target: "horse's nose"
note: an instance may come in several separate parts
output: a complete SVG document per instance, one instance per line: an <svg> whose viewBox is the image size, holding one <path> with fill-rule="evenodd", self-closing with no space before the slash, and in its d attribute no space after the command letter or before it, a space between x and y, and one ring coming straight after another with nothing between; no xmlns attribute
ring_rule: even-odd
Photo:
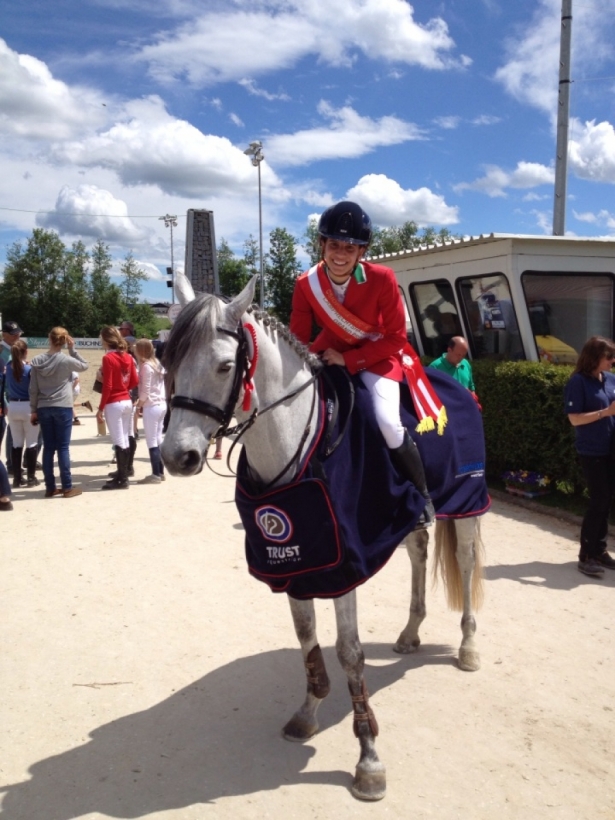
<svg viewBox="0 0 615 820"><path fill-rule="evenodd" d="M202 462L201 455L198 450L192 449L184 452L180 458L178 459L177 466L179 473L185 475L192 475L198 472L202 469Z"/></svg>

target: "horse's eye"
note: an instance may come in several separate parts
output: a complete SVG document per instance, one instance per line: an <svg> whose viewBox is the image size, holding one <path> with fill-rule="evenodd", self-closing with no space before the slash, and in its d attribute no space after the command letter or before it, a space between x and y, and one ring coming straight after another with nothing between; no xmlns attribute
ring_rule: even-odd
<svg viewBox="0 0 615 820"><path fill-rule="evenodd" d="M218 366L217 371L218 373L223 374L227 373L231 370L234 363L235 362L223 362Z"/></svg>

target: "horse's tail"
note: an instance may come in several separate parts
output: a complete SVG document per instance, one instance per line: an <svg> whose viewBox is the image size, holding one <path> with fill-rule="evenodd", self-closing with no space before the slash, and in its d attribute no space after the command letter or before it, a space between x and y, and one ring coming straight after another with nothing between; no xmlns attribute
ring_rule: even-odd
<svg viewBox="0 0 615 820"><path fill-rule="evenodd" d="M454 519L438 519L435 528L435 548L432 574L433 584L437 584L439 573L445 587L447 602L450 609L457 611L464 611L464 600L463 581L457 558L458 539ZM484 562L484 547L480 532L480 517L475 517L474 522L474 535L471 546L474 559L474 570L472 575L471 594L471 603L474 610L480 609L484 600L483 566Z"/></svg>

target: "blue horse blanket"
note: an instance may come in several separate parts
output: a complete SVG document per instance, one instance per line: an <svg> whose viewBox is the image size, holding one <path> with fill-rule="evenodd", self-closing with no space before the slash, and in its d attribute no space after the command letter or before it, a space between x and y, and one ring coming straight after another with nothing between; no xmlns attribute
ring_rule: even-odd
<svg viewBox="0 0 615 820"><path fill-rule="evenodd" d="M402 540L414 529L426 503L415 487L397 472L375 420L370 395L359 378L353 378L355 400L353 412L346 376L333 366L326 370L334 385L341 406L335 430L325 433L333 405L329 387L321 382L321 429L296 481L262 493L252 483L244 449L239 458L235 500L246 532L245 547L249 572L276 592L285 592L295 598L337 598L366 581L384 566ZM402 421L418 446L423 460L428 486L439 519L481 515L489 509L490 503L485 480L485 451L481 413L470 392L444 373L431 369L428 376L447 410L448 422L441 436L435 430L419 435L414 430L418 423L407 386L401 385ZM328 455L327 440L335 440L337 432L347 422L347 430L334 452Z"/></svg>

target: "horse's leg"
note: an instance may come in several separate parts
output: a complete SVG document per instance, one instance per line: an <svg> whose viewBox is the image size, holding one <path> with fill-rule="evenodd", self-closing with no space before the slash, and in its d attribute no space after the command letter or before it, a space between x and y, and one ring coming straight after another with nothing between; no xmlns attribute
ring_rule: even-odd
<svg viewBox="0 0 615 820"><path fill-rule="evenodd" d="M477 543L478 531L476 517L464 519L456 519L455 524L457 543L456 557L461 575L463 591L463 612L461 621L462 641L459 652L459 667L465 671L477 671L480 667L480 656L475 643L476 624L472 604L473 574L475 570L477 558L476 551L479 547Z"/></svg>
<svg viewBox="0 0 615 820"><path fill-rule="evenodd" d="M313 600L298 600L289 596L289 600L296 633L300 642L307 676L307 693L304 703L284 727L282 731L284 738L291 741L302 742L313 736L318 730L318 724L316 714L318 707L324 698L328 695L330 687L322 653L316 637L315 610Z"/></svg>
<svg viewBox="0 0 615 820"><path fill-rule="evenodd" d="M354 714L353 730L360 743L360 758L356 768L352 789L354 796L360 799L374 801L384 797L386 789L386 774L384 765L380 762L375 747L375 738L378 733L378 725L368 702L368 693L363 676L364 664L364 653L358 636L356 593L354 591L334 600L338 634L336 644L337 654L342 667L347 676Z"/></svg>
<svg viewBox="0 0 615 820"><path fill-rule="evenodd" d="M412 533L406 538L406 546L411 562L412 571L410 612L408 623L399 636L397 642L393 648L397 653L408 654L416 651L420 645L419 628L426 615L426 608L425 599L427 552L429 535L427 530L423 528Z"/></svg>

